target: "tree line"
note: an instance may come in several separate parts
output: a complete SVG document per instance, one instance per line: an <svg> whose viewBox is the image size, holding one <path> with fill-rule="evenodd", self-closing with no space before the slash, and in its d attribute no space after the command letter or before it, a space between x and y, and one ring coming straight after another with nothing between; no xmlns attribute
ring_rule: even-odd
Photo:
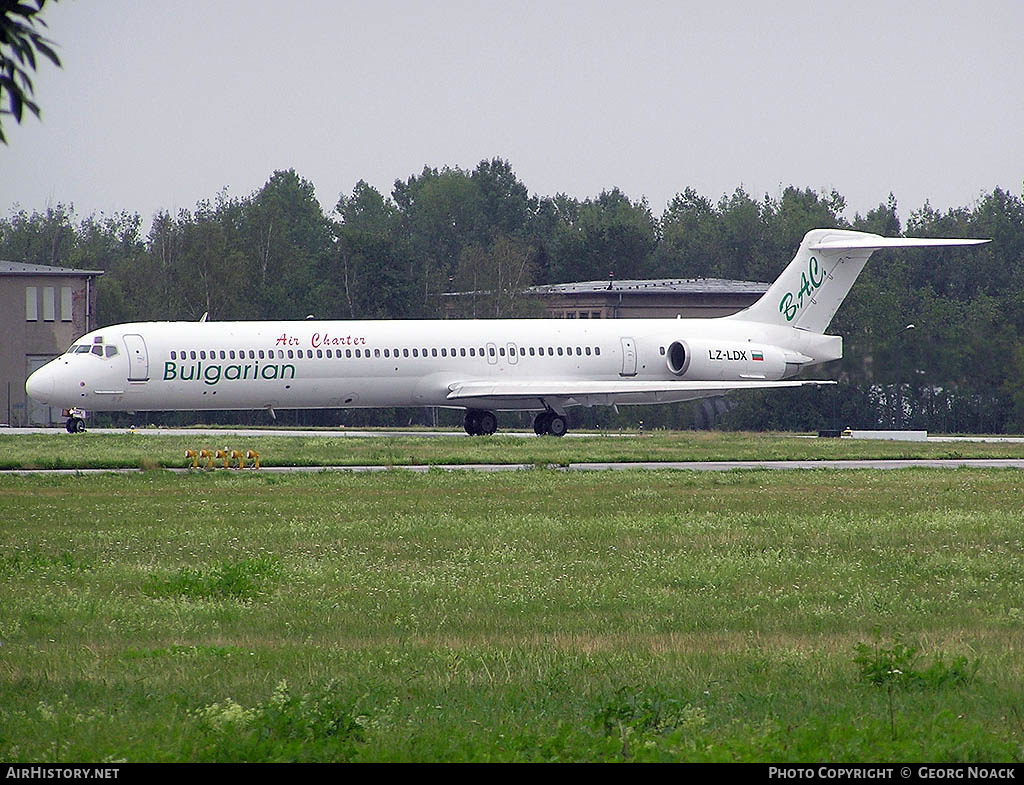
<svg viewBox="0 0 1024 785"><path fill-rule="evenodd" d="M994 240L981 248L888 251L872 259L829 329L845 338L845 359L816 372L840 379L838 388L732 395L728 412L716 411L720 426L739 428L909 427L945 431L1024 431L1024 393L1018 383L1024 364L1024 209L1021 197L996 188L972 205L939 212L926 203L902 222L893 195L865 214L847 219L842 195L788 186L779 195L756 198L740 188L713 201L692 188L683 189L657 217L646 202L612 188L591 199L532 195L506 160L483 160L473 169L425 167L421 173L396 182L387 196L362 180L327 213L316 199L312 184L292 170L274 172L264 186L244 198L222 193L176 213L157 212L147 231L138 212L78 216L70 204L31 212L16 208L0 221L0 259L105 271L96 288L100 323L171 319L301 319L310 314L326 319L428 318L444 316L449 291L473 291L474 298L459 298L456 315L480 317L534 316L537 305L520 294L531 285L608 278L718 277L771 282L789 261L806 231L819 227L849 228L886 235L976 237ZM608 426L632 424L687 426L708 417L699 405L575 411L576 424ZM350 412L305 416L307 421L382 422L396 414Z"/></svg>

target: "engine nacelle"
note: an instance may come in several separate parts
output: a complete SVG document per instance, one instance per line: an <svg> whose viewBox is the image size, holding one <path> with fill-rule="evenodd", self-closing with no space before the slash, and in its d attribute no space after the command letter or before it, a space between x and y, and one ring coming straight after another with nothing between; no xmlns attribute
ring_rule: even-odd
<svg viewBox="0 0 1024 785"><path fill-rule="evenodd" d="M797 373L802 365L798 362L787 362L787 351L775 346L728 341L702 340L675 340L668 347L666 360L669 371L676 376L689 380L778 380Z"/></svg>

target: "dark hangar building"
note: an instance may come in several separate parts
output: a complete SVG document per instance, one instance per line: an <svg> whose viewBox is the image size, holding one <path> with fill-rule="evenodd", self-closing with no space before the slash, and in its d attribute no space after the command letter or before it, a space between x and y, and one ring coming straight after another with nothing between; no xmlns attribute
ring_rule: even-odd
<svg viewBox="0 0 1024 785"><path fill-rule="evenodd" d="M526 290L525 294L540 301L548 318L677 318L707 318L725 316L739 311L751 305L767 291L769 283L710 278L622 280L595 281L534 286Z"/></svg>
<svg viewBox="0 0 1024 785"><path fill-rule="evenodd" d="M74 340L97 326L95 315L96 288L94 280L104 272L6 261L0 261L0 342L0 423L10 425L46 425L62 421L59 411L35 403L26 397L25 380L34 370L65 351Z"/></svg>

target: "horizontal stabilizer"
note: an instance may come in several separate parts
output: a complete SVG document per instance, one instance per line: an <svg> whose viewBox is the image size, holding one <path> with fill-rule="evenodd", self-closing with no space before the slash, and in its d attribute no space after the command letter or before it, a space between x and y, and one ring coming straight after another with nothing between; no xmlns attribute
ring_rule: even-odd
<svg viewBox="0 0 1024 785"><path fill-rule="evenodd" d="M868 233L835 229L813 229L806 234L794 258L762 297L748 308L724 318L735 320L797 328L823 334L872 253L881 249L972 246L990 242L982 239L940 238L892 238Z"/></svg>
<svg viewBox="0 0 1024 785"><path fill-rule="evenodd" d="M991 242L986 239L934 238L891 238L874 235L864 235L859 237L826 238L809 246L809 250L819 251L828 250L877 250L889 248L902 248L979 245Z"/></svg>

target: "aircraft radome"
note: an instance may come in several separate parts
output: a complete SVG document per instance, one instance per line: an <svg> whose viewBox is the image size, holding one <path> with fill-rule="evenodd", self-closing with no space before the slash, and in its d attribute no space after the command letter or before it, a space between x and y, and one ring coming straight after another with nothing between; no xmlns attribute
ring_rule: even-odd
<svg viewBox="0 0 1024 785"><path fill-rule="evenodd" d="M879 249L971 245L988 240L891 238L845 230L815 229L807 233L792 261L757 303L731 316L708 319L549 320L545 319L344 321L145 322L107 326L82 336L62 355L34 372L25 383L28 396L41 403L66 409L68 431L83 431L82 411L237 410L291 408L410 407L435 406L465 409L465 431L474 435L495 433L500 411L533 411L535 433L562 436L567 430L566 409L571 406L668 403L721 395L737 390L831 384L828 380L792 380L803 369L842 358L842 338L824 332L872 253Z"/></svg>

